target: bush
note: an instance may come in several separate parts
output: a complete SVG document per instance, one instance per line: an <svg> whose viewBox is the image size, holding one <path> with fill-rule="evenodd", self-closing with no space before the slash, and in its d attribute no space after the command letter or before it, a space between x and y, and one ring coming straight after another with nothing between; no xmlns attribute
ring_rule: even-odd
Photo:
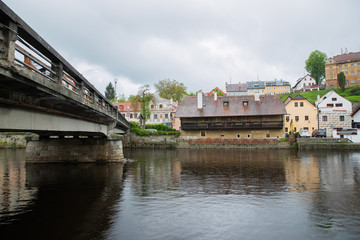
<svg viewBox="0 0 360 240"><path fill-rule="evenodd" d="M158 131L174 131L176 130L167 125L163 124L146 124L145 128L148 129L156 129Z"/></svg>
<svg viewBox="0 0 360 240"><path fill-rule="evenodd" d="M137 134L135 135L144 136L150 136L171 135L178 137L180 133L174 129L166 125L162 124L148 124L147 123L146 128L151 129L155 129L158 131L147 131L146 129L144 130L140 127L139 123L134 122L130 122L130 131L131 131Z"/></svg>

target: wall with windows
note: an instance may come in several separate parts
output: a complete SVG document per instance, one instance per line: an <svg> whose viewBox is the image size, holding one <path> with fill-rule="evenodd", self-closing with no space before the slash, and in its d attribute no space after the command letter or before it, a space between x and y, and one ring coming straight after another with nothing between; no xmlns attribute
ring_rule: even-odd
<svg viewBox="0 0 360 240"><path fill-rule="evenodd" d="M181 136L184 137L184 136L192 138L201 138L205 139L208 138L213 139L217 138L222 139L272 139L283 138L285 134L284 129L280 129L258 130L254 130L248 129L250 130L181 130Z"/></svg>
<svg viewBox="0 0 360 240"><path fill-rule="evenodd" d="M294 129L295 132L299 132L302 129L308 129L311 135L314 130L318 129L318 110L315 106L305 99L297 100L293 99L288 101L285 107L288 114L285 117L284 125L285 127L285 132L290 133L290 126L292 120Z"/></svg>
<svg viewBox="0 0 360 240"><path fill-rule="evenodd" d="M337 77L338 73L343 72L344 72L346 79L346 87L351 86L360 85L360 60L341 63L336 62L333 58L329 58L325 66L325 77L326 87L329 88L338 88Z"/></svg>

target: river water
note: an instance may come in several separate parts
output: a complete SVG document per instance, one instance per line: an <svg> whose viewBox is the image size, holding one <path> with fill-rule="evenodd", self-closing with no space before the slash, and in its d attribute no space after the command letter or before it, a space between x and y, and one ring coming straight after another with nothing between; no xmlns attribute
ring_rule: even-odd
<svg viewBox="0 0 360 240"><path fill-rule="evenodd" d="M322 239L360 239L360 152L297 152L281 150L126 150L125 156L128 160L128 164L85 164L71 165L25 164L25 150L0 150L0 239L152 239L156 240L171 239Z"/></svg>

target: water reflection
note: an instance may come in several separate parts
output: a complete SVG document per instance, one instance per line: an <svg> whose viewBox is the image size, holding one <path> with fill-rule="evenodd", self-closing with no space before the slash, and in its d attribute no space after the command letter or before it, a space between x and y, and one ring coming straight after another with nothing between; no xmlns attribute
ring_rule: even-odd
<svg viewBox="0 0 360 240"><path fill-rule="evenodd" d="M66 165L49 164L32 165L25 165L23 160L17 160L18 164L18 168L13 165L13 170L19 171L18 178L14 177L21 182L21 186L17 187L11 186L9 191L15 196L18 192L31 192L31 198L26 199L30 207L25 211L19 210L14 214L8 214L9 211L3 209L7 206L6 201L2 202L0 225L1 239L6 236L12 239L19 239L31 236L37 239L103 239L106 231L113 220L112 217L120 210L117 206L121 197L123 182L123 165L119 164L98 165L92 164ZM23 199L17 199L12 202L14 208L19 209L23 204ZM1 180L11 182L13 178L5 174ZM5 156L2 162L3 167L10 159Z"/></svg>

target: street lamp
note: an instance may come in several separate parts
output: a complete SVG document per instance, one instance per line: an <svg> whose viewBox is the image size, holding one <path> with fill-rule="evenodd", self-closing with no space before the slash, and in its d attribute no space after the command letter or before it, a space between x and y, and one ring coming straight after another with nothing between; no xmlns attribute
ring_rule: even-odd
<svg viewBox="0 0 360 240"><path fill-rule="evenodd" d="M117 83L118 79L116 78L114 78L115 88L115 101L117 99L116 88Z"/></svg>

